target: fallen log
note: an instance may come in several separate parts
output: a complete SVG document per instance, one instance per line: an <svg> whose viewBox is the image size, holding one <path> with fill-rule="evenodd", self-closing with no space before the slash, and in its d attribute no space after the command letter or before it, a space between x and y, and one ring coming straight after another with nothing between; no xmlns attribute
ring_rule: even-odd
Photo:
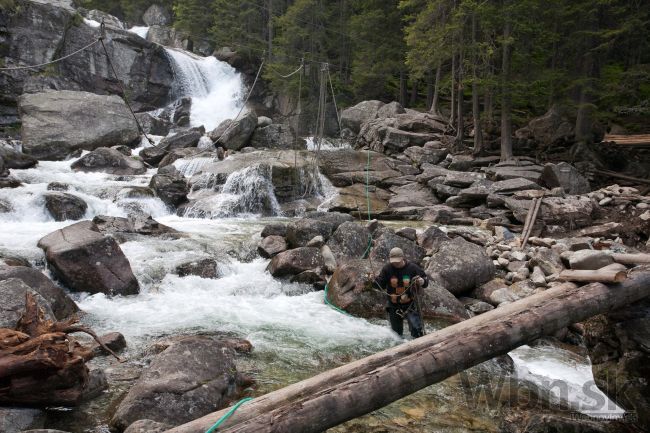
<svg viewBox="0 0 650 433"><path fill-rule="evenodd" d="M608 177L610 177L637 183L638 184L650 184L650 179L646 179L629 176L621 174L616 172L605 170L596 170L595 173Z"/></svg>
<svg viewBox="0 0 650 433"><path fill-rule="evenodd" d="M235 415L221 425L228 432L283 432L287 431L318 432L370 412L479 363L592 316L615 309L650 295L650 272L635 272L625 282L608 287L600 283L580 287L567 283L497 309L393 348L343 366L262 396L239 408ZM228 411L222 410L169 430L168 433L203 433Z"/></svg>
<svg viewBox="0 0 650 433"><path fill-rule="evenodd" d="M618 283L625 281L628 272L619 270L610 270L600 269L598 270L564 270L559 275L559 279L563 281L585 282Z"/></svg>
<svg viewBox="0 0 650 433"><path fill-rule="evenodd" d="M650 264L650 254L639 253L637 254L631 254L613 253L611 255L615 262L626 265L637 265Z"/></svg>
<svg viewBox="0 0 650 433"><path fill-rule="evenodd" d="M77 332L88 333L99 342L94 332L82 326L75 325L77 318L61 322L46 320L42 309L38 306L32 293L26 293L25 312L18 322L16 330L0 328L0 403L39 405L74 405L79 403L89 379L89 371L85 363L93 357L92 349L79 345L69 334Z"/></svg>

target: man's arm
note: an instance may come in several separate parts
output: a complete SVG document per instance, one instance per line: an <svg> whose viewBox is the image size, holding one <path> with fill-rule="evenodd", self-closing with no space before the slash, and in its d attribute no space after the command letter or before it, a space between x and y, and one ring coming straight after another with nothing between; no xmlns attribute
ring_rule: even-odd
<svg viewBox="0 0 650 433"><path fill-rule="evenodd" d="M421 284L419 285L423 288L424 288L428 286L428 277L425 271L419 266L415 264L413 264L415 271L416 275L423 280Z"/></svg>
<svg viewBox="0 0 650 433"><path fill-rule="evenodd" d="M386 270L386 267L383 267L378 276L375 278L374 282L377 286L383 290L385 290L388 282L388 278Z"/></svg>

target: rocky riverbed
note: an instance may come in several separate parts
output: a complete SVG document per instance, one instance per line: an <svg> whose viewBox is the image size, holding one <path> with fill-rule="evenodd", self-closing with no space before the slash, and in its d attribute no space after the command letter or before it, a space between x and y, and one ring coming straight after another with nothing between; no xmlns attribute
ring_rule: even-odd
<svg viewBox="0 0 650 433"><path fill-rule="evenodd" d="M5 137L0 143L0 328L15 329L25 307L25 293L34 294L48 319L64 320L76 314L127 362L117 363L89 339L78 338L94 355L83 394L74 406L40 403L16 405L16 397L2 397L0 431L11 433L46 428L70 432L158 432L230 405L246 395L254 397L403 342L387 328L381 293L364 290L366 274L377 271L394 245L403 248L408 259L423 265L432 282L425 292L423 312L428 332L504 306L563 283L566 271L631 272L649 251L650 199L647 189L620 184L596 185L579 165L522 155L504 163L494 156L455 151L443 117L408 109L395 102L365 101L342 111L338 138L300 137L293 127L278 120L289 117L258 101L244 108L245 78L229 63L187 52L186 36L174 32L162 11L152 7L143 18L148 27L133 28L102 12L77 9L68 1L21 0L19 8L0 12L3 35L7 34L5 66L40 63L82 47L98 35L101 18L107 23L109 49L119 65L118 77L129 89L138 122L131 115L96 47L57 65L50 75L0 70L4 91L0 105ZM642 303L571 326L331 431L537 432L554 430L594 432L641 431L648 428L649 305ZM52 25L49 38L33 28L44 19ZM525 140L543 135L538 118ZM351 314L343 315L324 303L325 286L329 302ZM530 224L525 222L539 200L539 213ZM526 246L522 234L525 224L530 230ZM30 32L32 43L27 47L23 35Z"/></svg>

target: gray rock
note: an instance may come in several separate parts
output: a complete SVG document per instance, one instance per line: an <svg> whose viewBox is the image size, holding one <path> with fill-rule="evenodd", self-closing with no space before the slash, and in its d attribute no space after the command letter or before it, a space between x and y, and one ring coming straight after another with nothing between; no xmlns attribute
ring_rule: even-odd
<svg viewBox="0 0 650 433"><path fill-rule="evenodd" d="M391 231L386 229L379 230L380 233L375 233L374 245L370 254L371 261L382 264L388 262L390 250L393 248L398 247L402 249L406 260L415 263L419 265L422 261L425 255L425 250L414 242L398 235Z"/></svg>
<svg viewBox="0 0 650 433"><path fill-rule="evenodd" d="M83 218L88 207L84 200L72 194L60 192L51 192L44 195L45 202L45 206L48 211L56 221L74 220L78 220Z"/></svg>
<svg viewBox="0 0 650 433"><path fill-rule="evenodd" d="M148 367L144 369L136 384L132 387L120 404L111 420L111 425L122 430L137 420L148 419L172 425L182 424L226 406L238 394L242 380L238 373L234 360L234 351L220 342L207 337L195 336L180 339L174 342L161 353L156 356Z"/></svg>
<svg viewBox="0 0 650 433"><path fill-rule="evenodd" d="M4 200L0 200L0 213L8 213L13 211L13 209L12 205L8 202Z"/></svg>
<svg viewBox="0 0 650 433"><path fill-rule="evenodd" d="M448 150L429 147L427 147L427 142L423 147L419 146L411 146L404 150L403 154L410 158L413 163L420 165L424 163L437 164L443 160L448 154Z"/></svg>
<svg viewBox="0 0 650 433"><path fill-rule="evenodd" d="M0 328L4 328L15 329L19 320L25 312L25 297L27 293L32 294L39 306L43 309L46 319L53 320L54 315L47 300L27 285L22 280L15 278L11 278L0 281Z"/></svg>
<svg viewBox="0 0 650 433"><path fill-rule="evenodd" d="M306 149L306 142L301 138L297 137L296 133L289 125L279 124L272 124L270 125L256 128L251 137L250 142L250 146L254 148L283 149Z"/></svg>
<svg viewBox="0 0 650 433"><path fill-rule="evenodd" d="M163 174L159 173L152 176L149 186L151 188L155 191L157 196L166 204L169 206L176 207L187 201L187 196L190 190L188 183L180 173L176 172L172 174Z"/></svg>
<svg viewBox="0 0 650 433"><path fill-rule="evenodd" d="M124 335L118 332L113 332L102 335L98 338L103 344L114 352L117 353L126 348L127 344ZM109 354L102 346L95 342L92 343L91 349L96 356L105 356Z"/></svg>
<svg viewBox="0 0 650 433"><path fill-rule="evenodd" d="M164 108L159 117L173 125L184 127L189 125L190 119L192 101L192 97L183 97L176 100Z"/></svg>
<svg viewBox="0 0 650 433"><path fill-rule="evenodd" d="M147 147L141 150L139 154L140 158L146 163L150 166L156 166L160 163L167 153L165 150L157 146L150 146L152 147Z"/></svg>
<svg viewBox="0 0 650 433"><path fill-rule="evenodd" d="M96 225L89 221L83 221L66 227L49 234L39 240L38 246L44 250L47 261L53 273L69 288L74 291L94 293L100 292L110 295L127 295L139 293L139 286L128 261L116 241L111 237L100 234Z"/></svg>
<svg viewBox="0 0 650 433"><path fill-rule="evenodd" d="M36 269L24 266L0 266L0 281L11 279L17 279L21 281L35 292L42 296L50 307L55 318L59 320L65 319L79 310L74 301L66 294L64 290L57 286L46 276L41 272Z"/></svg>
<svg viewBox="0 0 650 433"><path fill-rule="evenodd" d="M355 134L359 133L361 129L361 125L367 121L376 118L378 113L379 109L385 105L382 101L364 101L354 106L346 109L341 112L341 128L345 129L346 128L350 130Z"/></svg>
<svg viewBox="0 0 650 433"><path fill-rule="evenodd" d="M544 167L541 179L544 184L550 189L558 187L561 187L566 194L576 195L589 193L591 190L588 180L577 171L575 167L565 162L561 162L557 164L547 163Z"/></svg>
<svg viewBox="0 0 650 433"><path fill-rule="evenodd" d="M123 145L118 145L120 146L114 146L110 148L118 151L124 155L128 157L132 156L132 149L127 146Z"/></svg>
<svg viewBox="0 0 650 433"><path fill-rule="evenodd" d="M470 291L493 278L495 274L494 264L485 252L484 248L458 237L451 240L438 236L436 240L438 245L434 245L434 252L427 266L426 271L432 281L437 281L443 287L454 295L459 295Z"/></svg>
<svg viewBox="0 0 650 433"><path fill-rule="evenodd" d="M273 257L267 268L273 277L282 277L292 275L296 275L302 272L319 268L324 265L324 260L319 248L311 247L302 247L282 252Z"/></svg>
<svg viewBox="0 0 650 433"><path fill-rule="evenodd" d="M168 120L153 116L150 114L145 112L143 113L136 113L136 117L138 120L144 131L148 134L160 136L167 136L172 126L172 124Z"/></svg>
<svg viewBox="0 0 650 433"><path fill-rule="evenodd" d="M265 237L274 235L277 236L284 237L286 236L287 228L286 224L277 223L273 223L265 226L261 233L261 237Z"/></svg>
<svg viewBox="0 0 650 433"><path fill-rule="evenodd" d="M411 207L426 207L440 203L428 187L417 183L391 188L391 190L395 195L389 201L389 208Z"/></svg>
<svg viewBox="0 0 650 433"><path fill-rule="evenodd" d="M230 150L239 150L246 146L257 126L257 117L254 112L249 111L241 115L238 119L234 120L229 119L224 121L215 129L208 134L215 144Z"/></svg>
<svg viewBox="0 0 650 433"><path fill-rule="evenodd" d="M14 150L10 148L6 147L0 145L0 158L3 162L5 169L25 169L30 168L34 166L38 163L38 160L32 156ZM4 170L0 169L0 173Z"/></svg>
<svg viewBox="0 0 650 433"><path fill-rule="evenodd" d="M170 430L173 426L169 424L161 423L151 420L145 419L143 420L139 420L134 422L128 427L124 431L124 433L163 433L168 430Z"/></svg>
<svg viewBox="0 0 650 433"><path fill-rule="evenodd" d="M363 258L364 254L368 251L369 242L371 239L370 231L365 227L355 222L345 222L338 227L327 242L327 245L337 261Z"/></svg>
<svg viewBox="0 0 650 433"><path fill-rule="evenodd" d="M333 224L333 230L337 229L339 226L345 222L350 222L355 221L355 218L348 214L337 212L330 212L315 211L311 212L306 212L303 217L309 219L315 219L320 221L329 223Z"/></svg>
<svg viewBox="0 0 650 433"><path fill-rule="evenodd" d="M123 23L116 17L110 14L96 9L85 11L83 9L79 11L86 18L100 23L103 21L107 28L120 29L122 30L126 28Z"/></svg>
<svg viewBox="0 0 650 433"><path fill-rule="evenodd" d="M325 239L329 239L334 229L334 224L327 222L308 218L304 218L288 224L286 237L289 247L293 248L306 246L308 242L316 236L320 235Z"/></svg>
<svg viewBox="0 0 650 433"><path fill-rule="evenodd" d="M406 227L396 231L396 234L414 242L417 242L417 234L416 230L412 228Z"/></svg>
<svg viewBox="0 0 650 433"><path fill-rule="evenodd" d="M384 105L377 111L377 117L384 118L391 118L395 117L399 114L404 114L407 112L399 102L393 101Z"/></svg>
<svg viewBox="0 0 650 433"><path fill-rule="evenodd" d="M596 270L609 265L614 262L613 258L609 255L602 251L596 250L581 250L572 253L569 259L569 264L571 269L586 270Z"/></svg>
<svg viewBox="0 0 650 433"><path fill-rule="evenodd" d="M109 388L108 380L103 370L99 369L91 369L89 372L89 378L84 388L81 398L82 401L88 401L98 397L103 394L103 392Z"/></svg>
<svg viewBox="0 0 650 433"><path fill-rule="evenodd" d="M171 136L163 138L158 145L158 147L167 151L171 151L177 149L196 147L199 141L205 132L204 127L199 127L193 128L179 132Z"/></svg>
<svg viewBox="0 0 650 433"><path fill-rule="evenodd" d="M179 265L175 268L175 273L181 277L192 275L207 279L214 279L218 278L217 263L215 259L211 258L203 258Z"/></svg>
<svg viewBox="0 0 650 433"><path fill-rule="evenodd" d="M594 205L588 197L578 196L564 197L544 197L538 216L538 221L541 220L547 225L559 225L570 229L588 226L592 221L592 213L594 209ZM524 223L529 210L532 204L532 200L520 200L514 197L509 197L505 199L506 206L512 211L515 218L520 222Z"/></svg>
<svg viewBox="0 0 650 433"><path fill-rule="evenodd" d="M204 149L200 149L195 147L190 147L188 148L181 148L175 149L169 152L159 161L158 165L159 169L168 166L172 164L176 161L183 158L188 159L198 158L203 157L209 157L214 158L216 154L212 151Z"/></svg>
<svg viewBox="0 0 650 433"><path fill-rule="evenodd" d="M287 244L284 237L275 235L268 235L261 240L258 246L258 252L262 257L267 258L271 258L279 253L287 250Z"/></svg>
<svg viewBox="0 0 650 433"><path fill-rule="evenodd" d="M540 143L548 146L554 144L563 144L572 142L575 133L573 124L565 116L559 106L555 105L548 110L548 112L541 116L531 120L525 130L518 130L515 134L519 137L529 137Z"/></svg>
<svg viewBox="0 0 650 433"><path fill-rule="evenodd" d="M476 299L464 297L458 298L464 305L466 309L476 314L482 314L489 311L493 310L494 306L486 302Z"/></svg>
<svg viewBox="0 0 650 433"><path fill-rule="evenodd" d="M118 239L128 234L134 234L150 236L167 236L173 238L180 236L180 232L168 226L159 223L150 216L132 216L127 218L99 215L94 217L92 221L99 232L106 235L110 235Z"/></svg>
<svg viewBox="0 0 650 433"><path fill-rule="evenodd" d="M564 268L560 255L555 251L549 248L540 247L530 260L530 265L534 267L539 267L543 272L547 276L560 273Z"/></svg>
<svg viewBox="0 0 650 433"><path fill-rule="evenodd" d="M122 99L116 96L105 96L84 92L62 91L53 91L44 93L26 94L20 97L20 108L22 124L23 151L38 159L55 160L65 159L69 154L79 149L90 150L117 145L129 145L139 139L139 133L135 122Z"/></svg>
<svg viewBox="0 0 650 433"><path fill-rule="evenodd" d="M25 430L20 433L70 433L65 431L50 429L32 429L30 430Z"/></svg>
<svg viewBox="0 0 650 433"><path fill-rule="evenodd" d="M44 427L46 415L44 411L40 409L32 408L6 407L0 407L0 432L7 433L19 433L25 430L36 429L41 429Z"/></svg>
<svg viewBox="0 0 650 433"><path fill-rule="evenodd" d="M118 175L137 175L145 173L146 169L141 161L127 156L115 149L104 147L100 147L79 159L72 164L71 168L76 171L91 172L101 172Z"/></svg>
<svg viewBox="0 0 650 433"><path fill-rule="evenodd" d="M17 179L11 176L6 176L8 177L0 177L0 189L7 188L16 188L22 185L22 182L21 182Z"/></svg>
<svg viewBox="0 0 650 433"><path fill-rule="evenodd" d="M171 15L168 10L164 7L158 4L152 4L145 12L142 17L143 22L148 26L159 25L163 26L170 25L172 22Z"/></svg>
<svg viewBox="0 0 650 433"><path fill-rule="evenodd" d="M264 116L259 116L258 119L258 128L262 128L270 125L273 124L273 120L271 118Z"/></svg>

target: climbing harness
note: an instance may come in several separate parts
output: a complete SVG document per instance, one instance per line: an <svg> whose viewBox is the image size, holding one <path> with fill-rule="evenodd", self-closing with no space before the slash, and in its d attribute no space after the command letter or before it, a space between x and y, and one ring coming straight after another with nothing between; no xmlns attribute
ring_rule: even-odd
<svg viewBox="0 0 650 433"><path fill-rule="evenodd" d="M243 404L254 399L250 397L246 398L242 399L233 406L229 411L216 421L214 425L208 429L205 433L212 433L216 431L220 425L224 423L227 419L231 417L238 408Z"/></svg>

